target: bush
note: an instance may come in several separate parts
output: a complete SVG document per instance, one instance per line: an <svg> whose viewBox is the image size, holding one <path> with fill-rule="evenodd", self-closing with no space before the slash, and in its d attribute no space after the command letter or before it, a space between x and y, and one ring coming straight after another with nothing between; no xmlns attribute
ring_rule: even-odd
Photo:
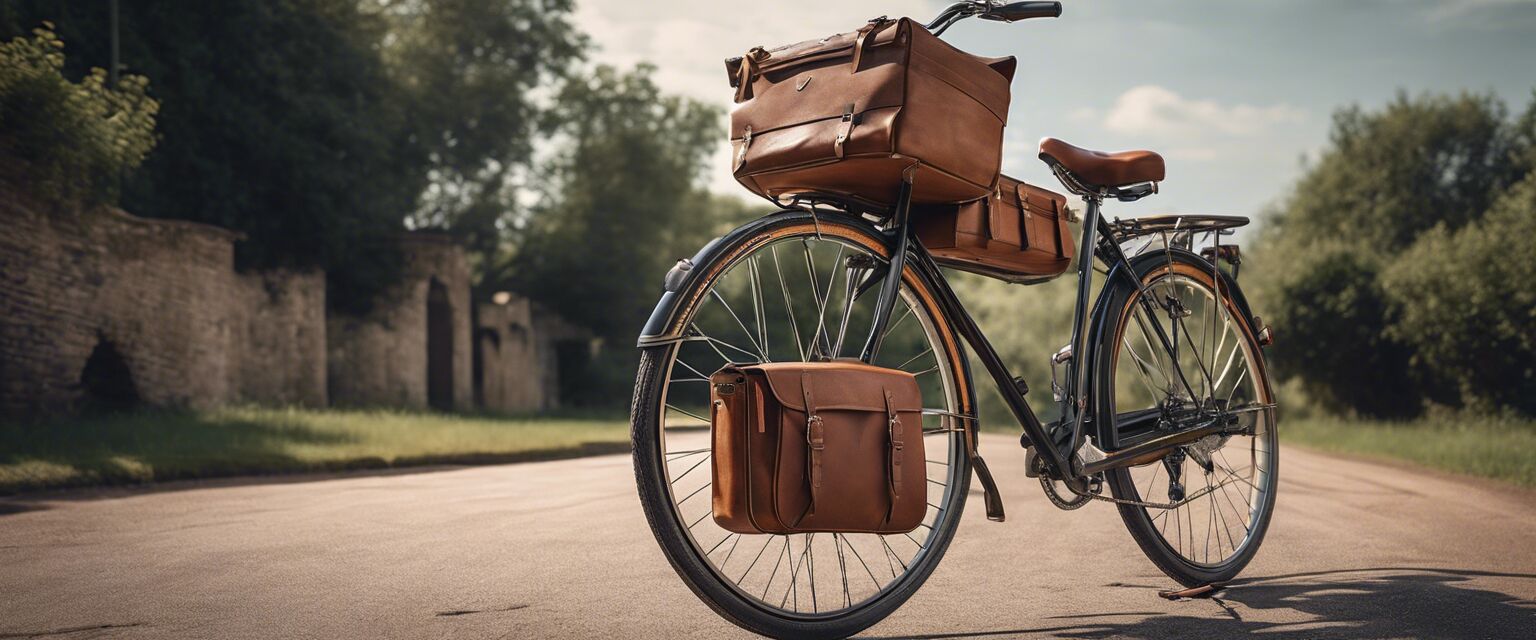
<svg viewBox="0 0 1536 640"><path fill-rule="evenodd" d="M1333 248L1289 265L1278 287L1278 297L1285 302L1270 310L1278 334L1277 347L1270 362L1279 378L1298 378L1305 393L1323 408L1338 412L1355 412L1378 417L1398 417L1414 415L1421 409L1418 388L1408 374L1409 351L1381 330L1389 324L1389 307L1377 281L1377 265L1373 259L1345 248Z"/></svg>
<svg viewBox="0 0 1536 640"><path fill-rule="evenodd" d="M1268 220L1251 257L1246 286L1258 312L1272 320L1279 337L1268 355L1280 380L1294 380L1322 409L1377 417L1412 417L1434 404L1533 411L1531 342L1519 329L1532 323L1532 297L1521 289L1532 278L1532 171L1536 164L1536 99L1520 117L1510 118L1505 104L1492 96L1400 96L1379 112L1350 107L1337 112L1329 145Z"/></svg>
<svg viewBox="0 0 1536 640"><path fill-rule="evenodd" d="M123 76L116 87L109 87L105 70L95 68L77 84L63 77L64 45L49 23L27 36L0 43L0 150L21 162L20 177L34 195L58 201L84 200L90 203L116 198L119 176L139 165L155 144L155 119L159 103L146 95L147 79L134 75Z"/></svg>
<svg viewBox="0 0 1536 640"><path fill-rule="evenodd" d="M1536 172L1500 199L1482 220L1453 233L1439 227L1426 234L1382 273L1382 283L1398 319L1387 333L1413 347L1415 369L1433 371L1459 394L1458 402L1477 410L1492 411L1508 406L1529 414L1536 414L1536 317L1536 254L1529 246L1536 233Z"/></svg>

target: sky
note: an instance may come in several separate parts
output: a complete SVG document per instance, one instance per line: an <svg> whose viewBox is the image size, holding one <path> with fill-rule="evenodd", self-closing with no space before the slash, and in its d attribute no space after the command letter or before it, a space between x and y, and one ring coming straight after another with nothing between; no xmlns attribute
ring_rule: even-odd
<svg viewBox="0 0 1536 640"><path fill-rule="evenodd" d="M1302 171L1303 161L1325 147L1333 111L1344 105L1378 108L1402 92L1492 92L1516 111L1526 107L1536 86L1536 0L1066 0L1063 17L1010 24L967 19L942 36L960 49L988 56L1013 55L1019 58L1004 146L1004 173L1051 188L1058 184L1036 157L1036 143L1046 135L1097 150L1151 149L1166 156L1169 172L1158 195L1138 203L1107 205L1106 215L1124 217L1170 212L1257 215L1282 197ZM759 45L776 46L853 30L873 16L906 16L926 22L948 3L922 0L786 0L736 3L719 0L578 0L577 21L597 45L593 60L625 67L647 60L657 66L660 87L729 109L732 103L722 60ZM723 135L708 181L712 191L752 196L730 178L727 145Z"/></svg>

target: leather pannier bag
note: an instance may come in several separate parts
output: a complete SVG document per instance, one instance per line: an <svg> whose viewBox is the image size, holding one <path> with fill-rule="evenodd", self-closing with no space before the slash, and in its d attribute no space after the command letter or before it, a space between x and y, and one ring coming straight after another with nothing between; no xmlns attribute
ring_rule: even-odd
<svg viewBox="0 0 1536 640"><path fill-rule="evenodd" d="M732 162L734 175L747 189L771 199L807 192L820 192L883 207L894 203L903 173L914 167L913 203L957 203L981 198L993 189L1000 169L1002 136L1010 99L1009 86L1016 64L1013 57L983 58L957 50L909 19L889 20L881 18L856 31L769 50L756 47L743 56L725 61L737 104L731 115Z"/></svg>
<svg viewBox="0 0 1536 640"><path fill-rule="evenodd" d="M780 534L818 532L891 534L911 531L921 523L926 512L927 488L919 386L913 374L854 361L730 365L711 375L713 479L713 520L731 532Z"/></svg>
<svg viewBox="0 0 1536 640"><path fill-rule="evenodd" d="M1060 276L1070 265L1075 250L1068 222L1071 216L1065 196L1003 175L997 189L987 198L959 205L919 207L913 211L913 222L918 238L941 265L1020 283L1040 282Z"/></svg>

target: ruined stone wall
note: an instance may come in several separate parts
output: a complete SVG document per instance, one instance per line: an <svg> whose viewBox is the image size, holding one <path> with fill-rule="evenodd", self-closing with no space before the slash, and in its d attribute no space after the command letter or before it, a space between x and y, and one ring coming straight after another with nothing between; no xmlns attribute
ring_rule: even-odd
<svg viewBox="0 0 1536 640"><path fill-rule="evenodd" d="M477 345L480 361L480 401L482 408L508 413L543 411L553 399L546 395L543 377L546 370L541 363L540 342L534 333L531 302L523 298L512 298L503 304L479 304L478 309Z"/></svg>
<svg viewBox="0 0 1536 640"><path fill-rule="evenodd" d="M454 409L468 409L473 407L471 356L470 274L463 249L449 237L432 234L407 234L402 240L405 257L402 280L379 298L367 316L356 317L333 313L328 320L329 393L333 404L345 406L387 406L407 408L428 408L428 296L434 280L446 289L452 324L452 397Z"/></svg>
<svg viewBox="0 0 1536 640"><path fill-rule="evenodd" d="M0 195L0 414L29 415L71 411L86 399L80 380L87 361L99 349L112 350L125 366L134 391L144 403L160 406L201 408L242 401L323 405L327 401L322 372L325 368L324 280L317 274L272 273L257 275L236 274L233 267L233 232L192 222L140 219L109 207L83 211L46 206L8 189Z"/></svg>

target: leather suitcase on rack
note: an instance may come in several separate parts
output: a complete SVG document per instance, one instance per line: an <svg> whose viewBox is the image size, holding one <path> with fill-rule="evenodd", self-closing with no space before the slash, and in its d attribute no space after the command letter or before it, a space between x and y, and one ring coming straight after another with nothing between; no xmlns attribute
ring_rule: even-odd
<svg viewBox="0 0 1536 640"><path fill-rule="evenodd" d="M920 393L916 378L910 373L851 361L771 363L727 366L711 376L713 479L713 520L731 532L783 534L817 532L894 534L911 531L921 523L927 508L927 489Z"/></svg>
<svg viewBox="0 0 1536 640"><path fill-rule="evenodd" d="M1009 86L1016 64L1013 57L985 58L959 51L909 19L889 20L882 17L856 31L768 50L759 47L726 62L737 105L731 114L732 166L736 179L754 193L773 199L815 191L885 208L894 202L903 173L914 166L914 203L957 203L981 198L993 189L1000 169L1002 136L1010 99Z"/></svg>
<svg viewBox="0 0 1536 640"><path fill-rule="evenodd" d="M1069 221L1071 216L1066 196L1002 175L997 189L987 198L959 205L921 207L913 211L912 219L917 236L939 264L1015 282L1032 283L1053 279L1066 271L1075 252Z"/></svg>

